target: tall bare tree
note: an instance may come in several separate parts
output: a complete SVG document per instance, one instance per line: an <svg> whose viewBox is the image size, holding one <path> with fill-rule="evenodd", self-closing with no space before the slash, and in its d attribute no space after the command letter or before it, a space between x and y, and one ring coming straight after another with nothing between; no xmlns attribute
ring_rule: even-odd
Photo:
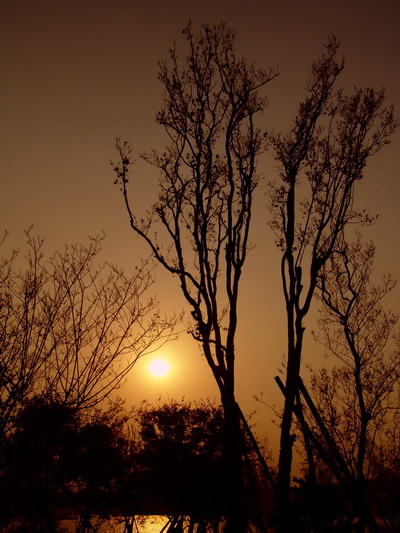
<svg viewBox="0 0 400 533"><path fill-rule="evenodd" d="M358 497L359 531L364 531L366 526L365 507L367 503L367 489L366 480L376 473L376 465L381 455L381 447L387 447L386 435L399 411L398 398L398 383L400 376L400 340L398 334L392 338L393 329L397 321L397 316L383 309L382 300L394 287L395 283L389 275L384 276L380 285L374 285L371 279L375 249L371 242L363 246L359 236L352 244L342 241L321 270L319 277L319 286L323 305L316 338L326 347L328 354L333 355L338 362L330 371L326 369L313 373L311 384L317 407L331 436L334 440L354 480ZM394 346L387 345L394 339Z"/></svg>
<svg viewBox="0 0 400 533"><path fill-rule="evenodd" d="M43 394L71 407L82 409L94 407L119 386L138 358L148 350L156 348L170 334L173 323L160 318L155 299L147 296L153 280L150 265L143 263L131 278L115 266L107 264L96 266L95 261L101 250L101 238L92 238L87 246L81 245L66 246L64 250L46 258L42 239L33 237L28 230L28 253L21 259L16 252L0 262L0 409L3 433L9 429L16 413L24 401L32 395Z"/></svg>
<svg viewBox="0 0 400 533"><path fill-rule="evenodd" d="M248 251L253 192L258 180L256 169L257 156L264 150L264 136L254 123L255 115L265 107L265 101L257 92L277 74L273 71L260 69L237 57L234 50L234 33L223 23L213 26L203 25L196 36L190 24L184 31L189 54L183 64L179 64L176 47L170 50L169 59L160 63L159 79L164 88L163 106L157 115L157 123L164 127L171 142L163 153L154 152L145 158L160 171L158 198L147 219L141 220L128 198L128 186L131 157L129 144L117 141L120 162L115 166L116 182L121 186L132 229L148 244L158 262L169 272L178 278L183 295L190 307L193 320L192 335L199 342L219 389L225 415L225 454L228 466L226 484L228 512L227 531L246 531L246 521L243 506L243 488L240 441L240 430L235 395L235 336L237 327L239 284Z"/></svg>
<svg viewBox="0 0 400 533"><path fill-rule="evenodd" d="M280 169L280 181L272 185L271 202L272 226L277 236L277 243L282 251L281 272L287 317L287 332L288 338L285 395L281 429L278 481L278 531L290 531L288 508L289 504L293 438L291 431L294 405L298 389L306 317L310 309L318 279L319 272L331 255L337 241L347 224L370 221L367 213L354 209L354 189L356 182L362 179L367 160L387 144L396 126L392 108L384 108L384 91L377 92L372 89L355 90L353 94L346 95L340 90L335 89L335 83L343 67L343 61L337 61L338 42L332 38L327 45L325 54L313 64L311 76L306 88L306 96L301 104L293 125L287 135L276 134L271 136L271 148Z"/></svg>

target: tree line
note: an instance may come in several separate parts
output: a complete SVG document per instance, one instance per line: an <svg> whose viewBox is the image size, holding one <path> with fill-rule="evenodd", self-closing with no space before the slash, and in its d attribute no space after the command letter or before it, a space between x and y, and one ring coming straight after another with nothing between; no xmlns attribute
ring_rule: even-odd
<svg viewBox="0 0 400 533"><path fill-rule="evenodd" d="M196 404L177 402L154 406L144 403L129 414L117 404L89 413L39 395L27 401L15 421L15 428L4 444L0 483L1 509L0 528L5 531L65 531L69 523L69 531L74 530L78 533L95 532L113 516L126 533L134 531L134 524L144 515L163 514L171 517L171 522L186 518L193 526L204 527L208 525L218 527L223 511L219 488L222 481L222 413L220 408L208 402Z"/></svg>
<svg viewBox="0 0 400 533"><path fill-rule="evenodd" d="M169 143L163 151L142 155L159 173L158 193L153 205L143 215L130 199L133 170L133 147L126 141L116 140L117 161L112 164L133 232L148 244L153 260L177 279L193 319L189 331L200 346L219 389L223 412L221 465L223 482L220 486L226 532L267 531L327 531L347 527L349 531L396 531L398 517L383 506L370 483L383 475L398 476L399 456L398 436L400 347L398 334L393 334L398 316L384 310L382 298L395 287L391 276L384 276L380 285L373 284L374 244L362 241L361 229L375 220L357 205L356 191L370 159L388 144L398 124L391 106L386 106L384 90L364 88L347 93L337 85L345 62L339 57L339 41L330 37L320 58L313 63L305 94L288 132L276 132L261 125L260 115L266 108L266 90L279 74L275 69L260 68L236 54L234 32L223 23L215 25L203 24L196 34L190 23L183 32L188 55L181 61L175 46L159 65L159 80L165 92L155 121L165 130ZM13 276L12 259L3 262L5 325L4 376L5 435L10 434L24 398L43 390L49 398L66 406L94 407L117 386L140 355L171 332L176 319L162 320L152 299L143 305L143 295L152 281L150 264L144 262L132 279L110 264L110 277L99 287L97 275L78 265L89 263L99 244L96 240L86 249L74 248L55 255L43 271L39 243L29 236L28 274ZM237 353L235 339L240 314L239 287L249 249L253 201L261 178L258 171L259 157L268 150L278 169L269 184L269 210L265 212L281 255L280 273L287 320L287 350L283 381L277 380L283 394L279 459L275 474L260 454L238 406L235 391ZM305 321L313 307L320 308L320 322L314 337L337 362L332 369L313 369L309 383L303 382ZM317 504L323 486L330 491L334 485L346 503L347 525L324 522ZM258 467L264 471L271 490L268 497L273 510L265 520L265 501L254 515L249 498L252 475ZM299 449L305 460L305 476L296 490L293 486L292 469L293 456ZM249 459L248 441L252 443L255 456ZM135 353L133 360L123 360L127 353ZM52 289L39 292L49 282ZM54 295L56 306L48 305Z"/></svg>

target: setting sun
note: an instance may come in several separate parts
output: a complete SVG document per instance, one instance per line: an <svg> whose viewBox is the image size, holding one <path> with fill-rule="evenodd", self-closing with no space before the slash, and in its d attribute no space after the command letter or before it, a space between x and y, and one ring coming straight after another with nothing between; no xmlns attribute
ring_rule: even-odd
<svg viewBox="0 0 400 533"><path fill-rule="evenodd" d="M170 370L170 366L169 364L165 359L161 358L157 358L152 360L149 365L148 368L153 377L164 377L168 374Z"/></svg>

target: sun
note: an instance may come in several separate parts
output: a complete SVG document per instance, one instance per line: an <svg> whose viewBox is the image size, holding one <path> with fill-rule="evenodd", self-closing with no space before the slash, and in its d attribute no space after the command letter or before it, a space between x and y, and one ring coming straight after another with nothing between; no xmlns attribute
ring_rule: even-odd
<svg viewBox="0 0 400 533"><path fill-rule="evenodd" d="M170 366L168 362L164 359L162 358L156 358L151 361L148 366L148 369L150 373L153 377L159 378L164 377L168 374L170 370Z"/></svg>

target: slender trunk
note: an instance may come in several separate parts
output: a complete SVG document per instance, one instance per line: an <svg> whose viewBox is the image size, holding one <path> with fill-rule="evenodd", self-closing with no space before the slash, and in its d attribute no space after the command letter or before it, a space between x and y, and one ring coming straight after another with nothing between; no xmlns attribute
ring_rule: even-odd
<svg viewBox="0 0 400 533"><path fill-rule="evenodd" d="M281 425L280 448L279 458L278 475L276 489L276 509L277 533L283 533L288 531L288 522L290 518L290 480L291 474L292 452L294 438L291 434L292 415L294 404L294 396L289 394L285 397L284 406L284 410ZM291 386L288 379L286 382L286 390L290 390Z"/></svg>
<svg viewBox="0 0 400 533"><path fill-rule="evenodd" d="M226 525L224 529L225 533L247 533L247 518L244 489L243 465L242 454L242 439L240 421L235 399L233 394L226 394L226 391L222 398L222 402L224 411L224 445L225 483L225 498L224 503L226 515Z"/></svg>
<svg viewBox="0 0 400 533"><path fill-rule="evenodd" d="M278 533L286 533L292 530L293 526L292 521L294 514L290 512L291 502L290 491L291 481L292 453L295 436L291 434L292 423L296 397L298 393L303 329L301 325L301 321L296 320L296 330L293 325L293 312L288 313L288 330L289 334L287 370L286 383L285 385L286 393L284 401L284 408L281 425L280 448L276 497L276 509L277 529Z"/></svg>
<svg viewBox="0 0 400 533"><path fill-rule="evenodd" d="M356 511L359 516L358 531L364 532L367 524L370 528L370 514L366 496L367 490L364 472L364 465L367 446L367 433L369 418L364 399L364 392L361 373L361 362L359 354L354 343L354 340L346 323L345 332L346 338L354 358L355 366L355 375L354 373L357 400L358 402L360 422L360 430L358 442L358 451L356 461L356 497L357 507Z"/></svg>
<svg viewBox="0 0 400 533"><path fill-rule="evenodd" d="M367 428L368 423L365 411L361 410L361 422L358 453L356 469L357 485L357 496L359 520L359 531L363 533L368 522L368 505L366 495L367 490L364 472L364 465L366 450ZM370 530L374 532L374 529Z"/></svg>

